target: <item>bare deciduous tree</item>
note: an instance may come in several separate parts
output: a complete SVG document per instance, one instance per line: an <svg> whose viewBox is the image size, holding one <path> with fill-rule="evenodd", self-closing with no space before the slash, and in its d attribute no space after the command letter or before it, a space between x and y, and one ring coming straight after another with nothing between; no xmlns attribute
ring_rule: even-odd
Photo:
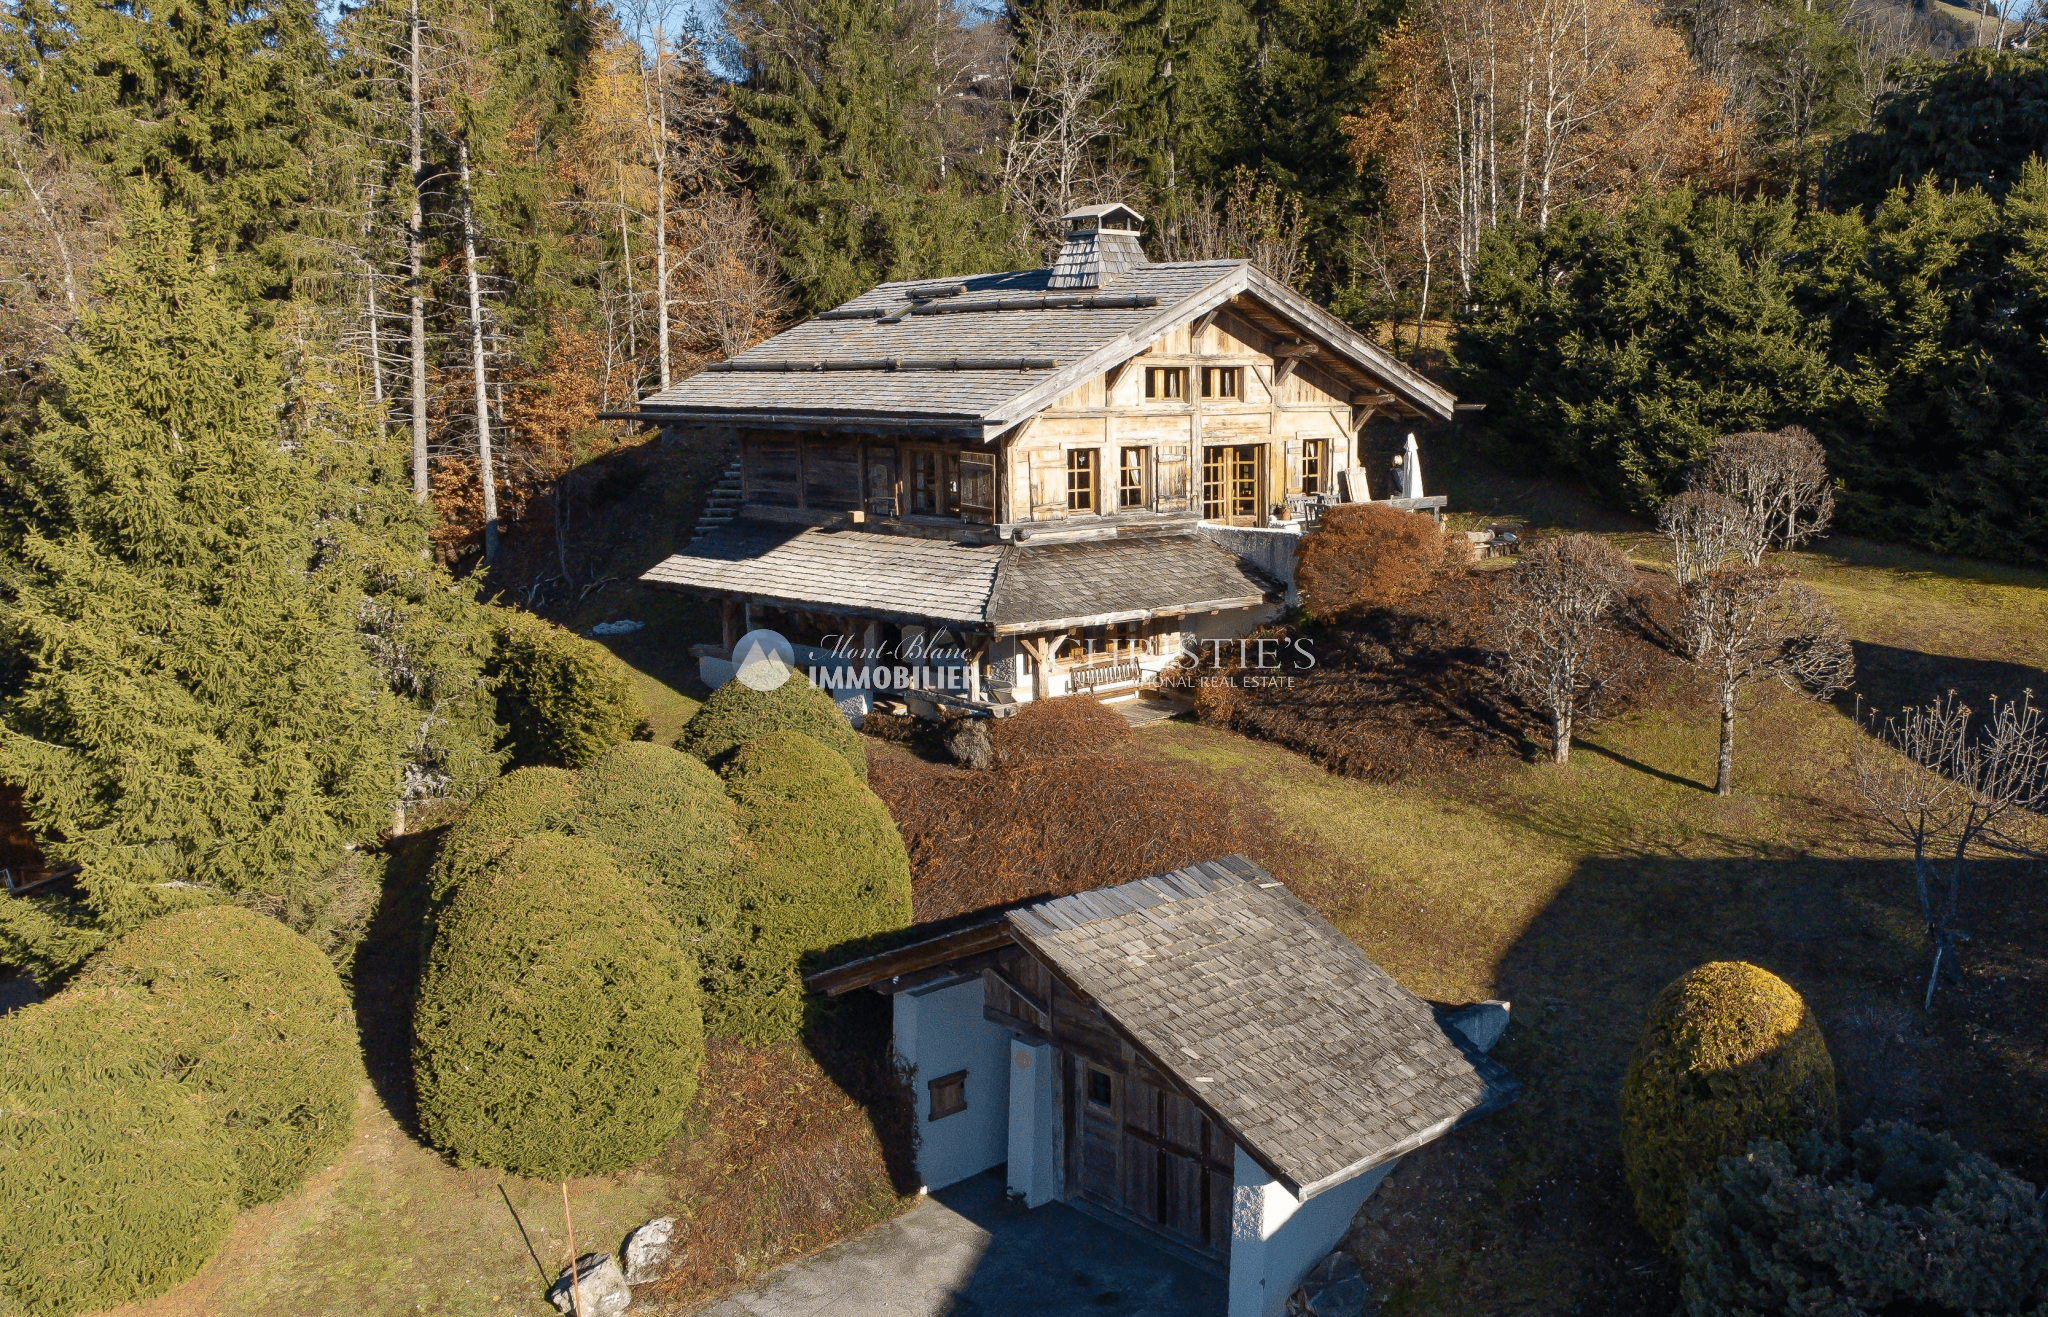
<svg viewBox="0 0 2048 1317"><path fill-rule="evenodd" d="M1514 569L1495 615L1499 667L1508 685L1522 697L1546 711L1551 717L1555 763L1567 764L1576 719L1591 713L1611 683L1611 674L1600 661L1600 637L1613 606L1629 589L1633 572L1624 556L1603 538L1585 534L1572 534L1535 545Z"/></svg>
<svg viewBox="0 0 2048 1317"><path fill-rule="evenodd" d="M1117 37L1088 15L1057 0L1018 20L1021 63L1015 78L1016 103L1003 150L1001 184L1006 206L1023 216L1041 238L1056 244L1060 236L1059 218L1083 202L1082 192L1100 192L1099 166L1118 127L1113 105L1101 93L1117 54Z"/></svg>
<svg viewBox="0 0 2048 1317"><path fill-rule="evenodd" d="M1790 549L1822 533L1832 520L1833 498L1823 450L1812 433L1795 425L1771 432L1743 432L1724 436L1693 469L1692 487L1718 493L1740 505L1746 514L1736 544L1744 563L1755 566L1772 546Z"/></svg>
<svg viewBox="0 0 2048 1317"><path fill-rule="evenodd" d="M696 344L723 357L735 356L773 333L792 305L778 270L775 248L748 194L706 188L675 211L675 235L682 277L675 300L682 328Z"/></svg>
<svg viewBox="0 0 2048 1317"><path fill-rule="evenodd" d="M1962 986L1957 944L1968 939L1957 923L1962 911L1961 898L1971 860L1985 854L2027 855L2040 853L2041 810L2048 806L2048 728L2029 691L2019 701L1993 701L1987 727L1972 735L1972 710L1950 693L1878 723L1874 712L1865 724L1876 740L1860 745L1854 759L1858 788L1869 816L1911 847L1919 907L1934 953L1922 1006L1929 1009L1943 970Z"/></svg>
<svg viewBox="0 0 2048 1317"><path fill-rule="evenodd" d="M44 144L17 110L0 109L0 251L0 369L19 371L50 354L70 332L91 298L91 270L105 244L110 203L89 173L70 164Z"/></svg>
<svg viewBox="0 0 2048 1317"><path fill-rule="evenodd" d="M1300 198L1285 196L1277 185L1261 178L1242 165L1233 172L1231 189L1221 197L1205 190L1183 214L1169 218L1159 229L1159 240L1164 258L1175 261L1245 259L1279 282L1298 287L1312 270L1306 250L1307 224Z"/></svg>
<svg viewBox="0 0 2048 1317"><path fill-rule="evenodd" d="M1722 567L1736 553L1747 514L1745 507L1712 490L1690 489L1671 497L1659 510L1657 526L1672 548L1675 581L1683 587Z"/></svg>
<svg viewBox="0 0 2048 1317"><path fill-rule="evenodd" d="M1716 793L1725 797L1733 792L1732 765L1738 697L1745 688L1766 679L1775 679L1788 688L1822 700L1847 686L1854 673L1853 652L1839 619L1815 591L1779 568L1743 564L1726 566L1705 574L1685 589L1682 633L1688 652L1716 685L1720 708L1720 733Z"/></svg>

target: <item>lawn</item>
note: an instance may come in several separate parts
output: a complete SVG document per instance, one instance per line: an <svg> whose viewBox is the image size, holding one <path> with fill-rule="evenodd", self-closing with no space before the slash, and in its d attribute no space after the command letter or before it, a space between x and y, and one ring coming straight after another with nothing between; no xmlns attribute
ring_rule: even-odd
<svg viewBox="0 0 2048 1317"><path fill-rule="evenodd" d="M1140 733L1145 751L1261 797L1309 840L1356 867L1315 899L1367 952L1422 996L1449 1003L1497 996L1513 1001L1515 1025L1496 1053L1527 1085L1520 1105L1416 1158L1377 1198L1353 1244L1395 1313L1647 1312L1675 1307L1675 1277L1625 1213L1614 1100L1643 1013L1659 988L1686 968L1711 959L1750 959L1792 981L1818 1016L1842 1074L1844 1120L1904 1117L1945 1129L2040 1183L2048 1176L2048 1062L2042 1024L2048 1001L2048 898L2035 865L1986 865L1971 906L1970 992L1944 988L1931 1016L1917 1008L1926 963L1906 867L1859 816L1848 765L1859 737L1853 699L1818 706L1775 691L1763 694L1738 728L1736 797L1712 796L1715 719L1696 691L1668 690L1654 709L1590 728L1568 766L1500 761L1388 786L1332 777L1293 753L1206 727L1167 723ZM1889 705L1953 687L1970 699L2048 687L2048 578L1849 542L1794 560L1847 622L1872 696Z"/></svg>
<svg viewBox="0 0 2048 1317"><path fill-rule="evenodd" d="M1526 1084L1521 1103L1416 1155L1371 1202L1351 1243L1394 1314L1666 1313L1675 1307L1675 1277L1628 1217L1616 1146L1615 1093L1646 1004L1665 981L1705 959L1752 959L1791 980L1818 1014L1842 1073L1845 1117L1899 1115L1942 1127L2039 1182L2048 1176L2048 905L2037 869L1989 866L1972 906L1969 993L1945 988L1931 1017L1917 1009L1925 957L1903 866L1859 818L1845 769L1859 737L1852 700L1824 706L1767 693L1740 725L1737 797L1711 795L1714 725L1698 694L1676 686L1646 711L1589 728L1568 767L1498 759L1388 785L1335 777L1294 752L1183 721L1140 730L1136 749L1229 792L1253 793L1313 845L1354 865L1313 895L1350 936L1416 992L1438 1001L1510 998L1516 1021L1496 1053ZM546 1314L540 1283L567 1255L560 1186L451 1166L407 1131L404 960L366 953L357 984L371 1075L355 1140L342 1159L295 1199L243 1216L228 1244L196 1280L133 1315ZM752 1214L718 1225L731 1257L657 1311L690 1312L696 1298L898 1210L859 1110L806 1057L716 1052L705 1086L734 1098L701 1106L671 1152L640 1173L570 1183L579 1246L615 1249L623 1232L658 1211L686 1211L739 1194ZM1871 697L1888 705L1954 687L1969 697L2048 687L2048 578L1841 540L1794 561L1848 622ZM659 736L672 737L698 696L684 649L703 621L665 598L624 590L577 622L632 615L650 626L610 643L633 670ZM801 1109L827 1162L868 1168L859 1193L794 1194L788 1138L761 1141L759 1130L788 1130ZM1641 529L1588 506L1568 488L1495 485L1504 503L1543 509L1529 521L1593 525L1653 558ZM432 830L402 844L393 873L419 870L431 858Z"/></svg>

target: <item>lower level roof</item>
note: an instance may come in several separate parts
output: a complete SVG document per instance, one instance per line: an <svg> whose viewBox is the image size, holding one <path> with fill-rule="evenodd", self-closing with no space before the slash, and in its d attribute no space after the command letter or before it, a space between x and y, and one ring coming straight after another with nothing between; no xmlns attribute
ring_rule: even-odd
<svg viewBox="0 0 2048 1317"><path fill-rule="evenodd" d="M1188 531L1047 544L968 544L858 529L835 529L740 521L712 532L644 573L642 580L659 587L796 609L826 611L900 622L935 622L1004 635L1261 605L1281 597L1283 587L1203 536Z"/></svg>

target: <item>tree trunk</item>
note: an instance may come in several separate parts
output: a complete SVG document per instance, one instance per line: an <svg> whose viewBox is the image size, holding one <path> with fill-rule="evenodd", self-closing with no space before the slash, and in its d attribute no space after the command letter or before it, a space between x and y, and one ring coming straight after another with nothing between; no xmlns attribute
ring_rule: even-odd
<svg viewBox="0 0 2048 1317"><path fill-rule="evenodd" d="M1732 684L1723 688L1716 794L1720 796L1732 795L1732 760L1734 743L1736 710L1736 691Z"/></svg>
<svg viewBox="0 0 2048 1317"><path fill-rule="evenodd" d="M1571 711L1555 711L1553 719L1554 761L1559 766L1568 764L1573 732L1573 720Z"/></svg>
<svg viewBox="0 0 2048 1317"><path fill-rule="evenodd" d="M366 287L369 352L372 369L373 400L378 419L380 436L388 432L388 419L382 367L379 325L379 310L376 297L376 270L374 265L366 262L367 270Z"/></svg>
<svg viewBox="0 0 2048 1317"><path fill-rule="evenodd" d="M427 408L427 371L422 259L423 231L423 208L421 196L424 169L423 106L421 95L420 22L418 0L411 0L408 11L409 39L409 123L412 196L406 237L410 304L410 338L412 453L413 494L417 502L426 503L430 492Z"/></svg>
<svg viewBox="0 0 2048 1317"><path fill-rule="evenodd" d="M484 562L494 564L498 557L499 537L492 452L483 322L477 261L469 153L466 139L457 142L461 190L461 212L470 323L479 469L484 511Z"/></svg>
<svg viewBox="0 0 2048 1317"><path fill-rule="evenodd" d="M657 96L652 126L656 168L656 229L658 337L660 387L665 390L671 384L670 322L668 238L666 227L666 62L665 36L662 26L655 28L656 51Z"/></svg>

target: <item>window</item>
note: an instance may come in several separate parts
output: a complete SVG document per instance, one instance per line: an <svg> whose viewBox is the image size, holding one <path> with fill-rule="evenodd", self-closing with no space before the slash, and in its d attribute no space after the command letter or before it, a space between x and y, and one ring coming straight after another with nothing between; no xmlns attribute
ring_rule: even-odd
<svg viewBox="0 0 2048 1317"><path fill-rule="evenodd" d="M1141 447L1121 449L1118 491L1118 505L1120 510L1142 509L1148 505L1147 465L1149 450Z"/></svg>
<svg viewBox="0 0 2048 1317"><path fill-rule="evenodd" d="M1303 495L1316 495L1324 492L1324 458L1326 441L1322 439L1309 439L1304 441L1301 459L1301 487Z"/></svg>
<svg viewBox="0 0 2048 1317"><path fill-rule="evenodd" d="M1087 1073L1087 1099L1091 1102L1104 1107L1110 1107L1113 1103L1113 1088L1111 1076L1104 1072L1090 1068Z"/></svg>
<svg viewBox="0 0 2048 1317"><path fill-rule="evenodd" d="M1205 447L1203 465L1203 516L1206 520L1227 522L1238 525L1259 525L1262 448L1259 444Z"/></svg>
<svg viewBox="0 0 2048 1317"><path fill-rule="evenodd" d="M1186 368L1147 368L1145 375L1145 395L1148 399L1179 400L1186 398Z"/></svg>
<svg viewBox="0 0 2048 1317"><path fill-rule="evenodd" d="M969 1073L963 1070L929 1081L930 1106L928 1119L934 1121L966 1110L965 1081Z"/></svg>
<svg viewBox="0 0 2048 1317"><path fill-rule="evenodd" d="M891 517L897 515L896 492L896 454L893 447L874 446L867 451L866 510L870 516Z"/></svg>
<svg viewBox="0 0 2048 1317"><path fill-rule="evenodd" d="M994 522L996 493L995 460L991 455L962 454L959 459L959 511L964 519L985 523Z"/></svg>
<svg viewBox="0 0 2048 1317"><path fill-rule="evenodd" d="M916 515L948 517L960 515L960 455L939 450L918 448L909 451L905 479L907 512Z"/></svg>
<svg viewBox="0 0 2048 1317"><path fill-rule="evenodd" d="M1235 399L1241 397L1241 367L1209 367L1202 370L1202 397L1207 398Z"/></svg>
<svg viewBox="0 0 2048 1317"><path fill-rule="evenodd" d="M1092 512L1097 510L1097 449L1073 449L1067 453L1067 507L1069 512Z"/></svg>

